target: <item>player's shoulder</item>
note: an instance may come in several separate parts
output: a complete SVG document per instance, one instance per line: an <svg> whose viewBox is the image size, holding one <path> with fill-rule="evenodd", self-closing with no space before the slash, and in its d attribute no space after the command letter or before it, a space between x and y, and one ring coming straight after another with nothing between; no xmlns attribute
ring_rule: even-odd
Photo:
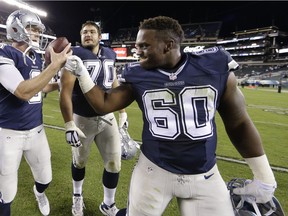
<svg viewBox="0 0 288 216"><path fill-rule="evenodd" d="M225 54L223 55L227 55L230 54L226 51L225 50L222 46L211 46L213 47L194 49L186 50L187 53L191 53L191 55L199 56L206 55L211 55L216 54L221 55Z"/></svg>
<svg viewBox="0 0 288 216"><path fill-rule="evenodd" d="M106 57L107 58L111 58L116 59L116 55L117 56L115 51L111 48L106 46L100 45L100 48L101 52L100 50L101 54L100 52L101 55Z"/></svg>
<svg viewBox="0 0 288 216"><path fill-rule="evenodd" d="M130 69L137 69L139 66L141 69L140 62L131 62L124 65L127 67L125 68Z"/></svg>
<svg viewBox="0 0 288 216"><path fill-rule="evenodd" d="M7 63L14 64L15 59L20 58L22 57L23 53L19 50L15 48L9 44L4 43L0 43L0 63Z"/></svg>
<svg viewBox="0 0 288 216"><path fill-rule="evenodd" d="M20 52L12 46L12 45L4 43L0 43L0 51L3 52Z"/></svg>
<svg viewBox="0 0 288 216"><path fill-rule="evenodd" d="M229 52L225 50L222 46L213 46L203 49L193 49L186 51L186 52L191 59L197 60L202 61L200 60L217 61L222 61L226 59L226 60L230 61L232 58Z"/></svg>
<svg viewBox="0 0 288 216"><path fill-rule="evenodd" d="M93 55L92 51L81 46L77 46L79 45L75 46L72 47L73 55L75 55L82 59L83 60L87 59L91 59L93 56Z"/></svg>
<svg viewBox="0 0 288 216"><path fill-rule="evenodd" d="M126 72L126 74L130 74L133 73L134 70L136 73L136 75L140 73L137 72L144 70L140 65L140 62L129 62L131 63L126 63L124 69Z"/></svg>
<svg viewBox="0 0 288 216"><path fill-rule="evenodd" d="M121 82L133 83L141 81L147 76L145 72L147 71L145 69L141 67L139 62L130 62L132 63L127 63L125 64L121 74Z"/></svg>
<svg viewBox="0 0 288 216"><path fill-rule="evenodd" d="M142 76L146 74L145 72L146 70L142 67L141 66L139 62L133 62L129 63L126 63L124 67L123 74L125 74L125 76L141 77Z"/></svg>
<svg viewBox="0 0 288 216"><path fill-rule="evenodd" d="M80 52L84 52L88 49L83 48L82 46L76 45L77 46L72 46L71 48L73 52L73 54L75 54Z"/></svg>

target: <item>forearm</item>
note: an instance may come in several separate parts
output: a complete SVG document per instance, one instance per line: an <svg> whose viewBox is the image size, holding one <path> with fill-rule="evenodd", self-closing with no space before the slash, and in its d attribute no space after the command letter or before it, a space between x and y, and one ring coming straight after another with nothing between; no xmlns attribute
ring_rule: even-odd
<svg viewBox="0 0 288 216"><path fill-rule="evenodd" d="M47 93L57 90L59 90L59 84L56 82L52 82L54 83L48 83L44 88L42 91L43 93Z"/></svg>
<svg viewBox="0 0 288 216"><path fill-rule="evenodd" d="M92 107L96 112L100 114L104 114L108 113L108 112L104 110L104 107L105 93L100 87L96 86L95 85L90 76L88 73L84 73L82 76L78 77L79 84L81 89L87 100Z"/></svg>
<svg viewBox="0 0 288 216"><path fill-rule="evenodd" d="M92 89L84 94L86 99L95 111L100 114L106 114L110 112L110 110L105 109L105 105L104 107L105 101L105 92L99 87L95 85Z"/></svg>
<svg viewBox="0 0 288 216"><path fill-rule="evenodd" d="M231 141L243 158L248 158L260 156L264 154L264 151L261 138L259 133L257 129L251 120L247 120L240 124L235 128L232 129L234 130L227 130L227 133Z"/></svg>
<svg viewBox="0 0 288 216"><path fill-rule="evenodd" d="M72 102L70 97L70 100L66 98L61 97L61 94L60 96L60 108L61 112L64 122L68 122L73 120L73 107Z"/></svg>
<svg viewBox="0 0 288 216"><path fill-rule="evenodd" d="M264 151L261 138L258 131L252 121L250 119L245 121L237 127L233 133L227 133L230 134L230 138L236 148L241 155L247 163L252 171L255 178L265 183L270 184L275 184L275 178Z"/></svg>
<svg viewBox="0 0 288 216"><path fill-rule="evenodd" d="M79 85L88 102L95 111L100 114L105 114L123 109L132 102L132 97L129 96L128 91L132 91L129 89L125 90L120 88L122 86L116 87L118 88L113 88L106 92L101 89L100 87L95 85L90 76L82 61L79 57L75 56L71 56L67 61L65 65L65 69L69 71L73 74L77 76L79 83Z"/></svg>
<svg viewBox="0 0 288 216"><path fill-rule="evenodd" d="M59 66L53 65L55 64L51 64L43 71L37 76L31 79L22 81L18 86L14 93L16 96L24 100L28 100L30 99L45 88L45 87L50 81L58 70L60 69Z"/></svg>

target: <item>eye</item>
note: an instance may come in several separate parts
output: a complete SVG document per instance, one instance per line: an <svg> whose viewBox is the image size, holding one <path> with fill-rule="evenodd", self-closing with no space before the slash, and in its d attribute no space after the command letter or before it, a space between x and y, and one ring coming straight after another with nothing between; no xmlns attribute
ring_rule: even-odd
<svg viewBox="0 0 288 216"><path fill-rule="evenodd" d="M135 45L135 48L139 50L144 50L148 48L148 45L146 44L138 44L140 45Z"/></svg>

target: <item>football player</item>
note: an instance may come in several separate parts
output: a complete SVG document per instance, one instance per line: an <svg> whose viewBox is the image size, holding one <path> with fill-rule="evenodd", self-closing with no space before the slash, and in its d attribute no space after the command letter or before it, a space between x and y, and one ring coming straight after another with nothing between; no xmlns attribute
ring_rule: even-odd
<svg viewBox="0 0 288 216"><path fill-rule="evenodd" d="M43 215L48 215L50 211L49 202L44 192L48 186L52 179L52 174L50 157L51 155L47 139L43 125L42 108L42 96L41 92L44 88L46 92L57 89L59 85L48 84L53 77L65 63L67 58L73 53L67 51L70 49L71 43L60 53L57 54L50 48L52 62L46 69L42 71L43 64L41 55L36 50L45 48L38 45L42 44L41 34L45 31L45 27L38 16L32 12L20 9L10 14L6 22L7 38L13 41L11 45L1 43L0 46L0 144L0 216L9 216L11 213L11 204L17 192L18 170L22 156L24 156L31 169L35 182L33 188L40 211Z"/></svg>
<svg viewBox="0 0 288 216"><path fill-rule="evenodd" d="M61 77L60 106L66 129L66 140L72 147L72 154L73 158L72 165L73 193L72 215L82 216L84 207L82 186L84 181L85 173L85 168L93 141L96 143L104 163L104 169L102 179L104 194L104 198L99 207L100 211L105 215L114 216L118 210L115 204L115 195L121 167L121 146L118 125L113 112L103 115L94 111L85 98L81 90L76 77L63 70ZM118 86L118 81L116 75L116 68L114 67L116 58L116 53L111 49L100 44L101 38L101 28L93 21L88 21L83 24L80 32L81 38L81 46L72 47L73 54L79 57L89 72L91 79L105 91ZM126 123L128 127L127 114L123 108L119 113L119 127L122 128Z"/></svg>
<svg viewBox="0 0 288 216"><path fill-rule="evenodd" d="M217 138L215 120L216 110L220 114L230 140L252 170L254 179L242 188L235 188L233 193L250 195L254 197L257 203L265 203L272 199L276 186L275 178L264 151L259 133L248 114L243 95L237 86L237 82L233 70L237 69L238 65L222 47L214 47L190 53L182 53L180 47L184 34L178 21L170 17L160 16L147 19L140 23L136 41L137 54L141 57L139 62L128 64L124 70L122 76L123 84L107 93L92 81L86 69L76 56L68 57L66 68L78 77L79 84L85 96L96 112L104 114L124 108L136 100L143 114L143 124L141 153L131 176L127 212L128 216L157 216L162 215L172 198L176 197L182 216L209 216L213 215L230 216L234 215L229 192L217 166L216 154Z"/></svg>

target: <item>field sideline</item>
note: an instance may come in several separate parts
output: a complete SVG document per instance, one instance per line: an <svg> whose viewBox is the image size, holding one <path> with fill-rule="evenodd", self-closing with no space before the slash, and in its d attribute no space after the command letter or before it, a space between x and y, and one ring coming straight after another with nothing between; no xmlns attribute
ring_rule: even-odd
<svg viewBox="0 0 288 216"><path fill-rule="evenodd" d="M242 91L246 98L247 109L260 133L262 138L266 153L276 176L278 187L275 193L287 215L288 213L288 165L287 167L288 155L287 141L288 139L288 93L283 89L281 94L275 89L265 88L251 89L245 88ZM70 171L71 163L71 148L66 144L64 135L63 122L59 108L58 93L54 92L49 94L44 100L44 104L43 109L45 128L51 148L52 156L53 180L47 192L51 207L51 215L60 216L64 216L71 215L72 191L72 183ZM217 150L218 160L218 167L225 181L228 181L235 177L248 178L252 177L251 172L240 156L231 144L224 130L224 128L218 115L216 115L218 138L218 146ZM101 179L103 168L101 159L97 149L93 147L87 167L83 194L86 206L85 215L90 216L102 216L98 208L102 200L103 189L101 183ZM19 172L19 179L18 192L15 200L12 206L12 216L21 216L25 215L34 216L40 215L34 197L32 189L33 183L31 173L28 166L23 160ZM117 206L120 208L124 207L126 203L130 176L137 158L132 159L134 160L123 161L116 197ZM134 102L126 109L128 114L129 122L129 133L135 140L140 141L141 137L142 123L141 114ZM174 198L163 215L166 216L176 216L180 215L177 206L176 200Z"/></svg>

